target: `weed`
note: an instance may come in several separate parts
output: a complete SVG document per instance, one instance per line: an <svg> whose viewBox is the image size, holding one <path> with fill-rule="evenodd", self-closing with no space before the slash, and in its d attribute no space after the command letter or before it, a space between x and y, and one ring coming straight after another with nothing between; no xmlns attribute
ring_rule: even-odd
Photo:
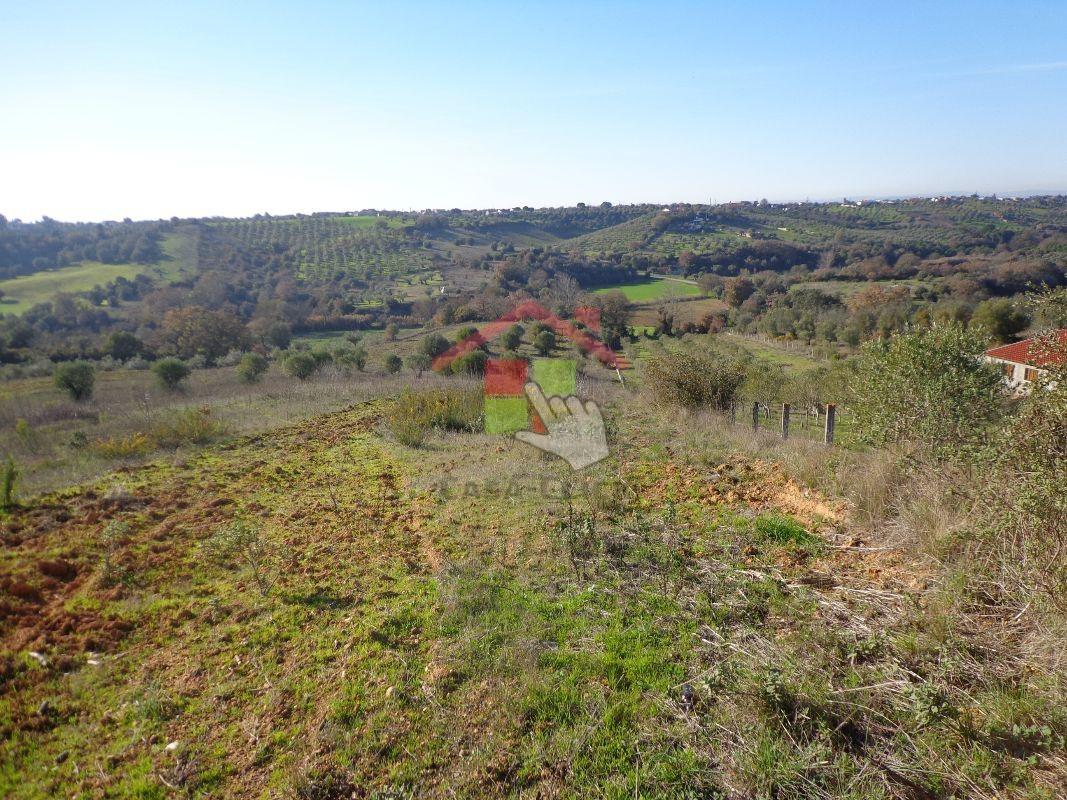
<svg viewBox="0 0 1067 800"><path fill-rule="evenodd" d="M127 523L112 519L104 529L102 536L103 550L101 560L101 570L99 578L99 585L104 588L112 586L126 578L126 572L116 565L114 559L122 540L126 537L129 531L129 527Z"/></svg>
<svg viewBox="0 0 1067 800"><path fill-rule="evenodd" d="M139 457L148 453L153 449L153 444L147 434L137 432L125 437L110 437L103 439L98 439L93 445L94 451L104 459L123 459Z"/></svg>
<svg viewBox="0 0 1067 800"><path fill-rule="evenodd" d="M15 434L17 439L27 450L32 451L36 450L39 444L39 437L37 432L24 418L20 418L16 421L15 428Z"/></svg>
<svg viewBox="0 0 1067 800"><path fill-rule="evenodd" d="M958 712L943 689L931 683L925 682L911 687L910 698L916 721L920 727L926 727L942 720L953 718L957 716Z"/></svg>
<svg viewBox="0 0 1067 800"><path fill-rule="evenodd" d="M348 776L336 769L316 769L307 769L293 781L293 793L297 800L346 800L356 794L356 787Z"/></svg>
<svg viewBox="0 0 1067 800"><path fill-rule="evenodd" d="M20 470L15 463L11 456L8 456L3 463L2 472L0 475L0 508L6 510L12 508L16 504L15 499L15 490L20 474Z"/></svg>
<svg viewBox="0 0 1067 800"><path fill-rule="evenodd" d="M260 530L244 520L236 520L230 524L216 531L212 537L205 542L205 548L209 556L218 564L227 565L236 561L250 570L262 596L266 597L278 579L277 573L272 573L273 549Z"/></svg>
<svg viewBox="0 0 1067 800"><path fill-rule="evenodd" d="M595 519L592 515L576 513L572 507L568 505L567 514L556 523L556 533L562 544L576 576L580 578L584 578L584 564L599 551L601 540L597 535Z"/></svg>

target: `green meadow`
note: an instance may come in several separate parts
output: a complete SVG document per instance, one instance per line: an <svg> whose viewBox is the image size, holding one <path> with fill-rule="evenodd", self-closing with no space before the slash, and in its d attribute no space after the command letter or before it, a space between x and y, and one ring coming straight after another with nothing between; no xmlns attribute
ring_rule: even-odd
<svg viewBox="0 0 1067 800"><path fill-rule="evenodd" d="M111 264L89 261L67 267L44 271L0 281L0 290L3 294L0 304L0 313L20 315L35 305L49 300L58 292L83 292L120 277L131 279L142 273L149 273L164 282L178 278L183 272L195 268L196 241L183 233L169 234L163 242L164 260L153 264Z"/></svg>
<svg viewBox="0 0 1067 800"><path fill-rule="evenodd" d="M604 287L594 290L597 295L613 291L621 291L630 301L635 303L650 302L671 297L693 297L702 295L700 288L694 284L677 280L658 278L652 278L633 282Z"/></svg>

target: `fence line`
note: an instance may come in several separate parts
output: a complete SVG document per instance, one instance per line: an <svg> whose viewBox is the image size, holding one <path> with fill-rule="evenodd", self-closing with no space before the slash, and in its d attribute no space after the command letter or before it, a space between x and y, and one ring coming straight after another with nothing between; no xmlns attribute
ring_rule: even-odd
<svg viewBox="0 0 1067 800"><path fill-rule="evenodd" d="M798 412L788 402L775 406L778 410L774 415L778 421L778 434L783 440L787 440L796 433L805 438L820 440L827 445L834 445L839 416L839 410L836 404L825 404L825 413L816 408L814 415L806 411ZM753 431L772 430L772 405L755 401L747 412L747 419L743 424L749 424ZM739 410L744 407L734 402L730 407L730 419L733 424L739 424Z"/></svg>

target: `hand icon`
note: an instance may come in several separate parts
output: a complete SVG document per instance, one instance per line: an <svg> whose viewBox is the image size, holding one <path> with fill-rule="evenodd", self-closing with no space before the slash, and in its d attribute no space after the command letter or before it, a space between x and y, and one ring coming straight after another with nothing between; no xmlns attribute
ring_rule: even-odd
<svg viewBox="0 0 1067 800"><path fill-rule="evenodd" d="M539 385L529 381L524 388L527 395L548 431L547 435L522 430L515 434L517 439L564 458L574 470L579 470L605 458L608 454L604 422L599 409L594 401L583 402L575 396L564 398L556 396L546 399Z"/></svg>

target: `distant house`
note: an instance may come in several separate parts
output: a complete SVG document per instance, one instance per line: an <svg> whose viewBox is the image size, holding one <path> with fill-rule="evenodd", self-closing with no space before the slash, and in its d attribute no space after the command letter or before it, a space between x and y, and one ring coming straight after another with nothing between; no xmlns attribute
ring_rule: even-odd
<svg viewBox="0 0 1067 800"><path fill-rule="evenodd" d="M1039 377L1047 373L1050 365L1061 363L1067 350L1067 329L1059 329L1052 339L1054 343L1052 352L1040 345L1046 340L1034 338L992 348L985 352L984 360L999 366L1008 385L1020 393L1028 392Z"/></svg>

